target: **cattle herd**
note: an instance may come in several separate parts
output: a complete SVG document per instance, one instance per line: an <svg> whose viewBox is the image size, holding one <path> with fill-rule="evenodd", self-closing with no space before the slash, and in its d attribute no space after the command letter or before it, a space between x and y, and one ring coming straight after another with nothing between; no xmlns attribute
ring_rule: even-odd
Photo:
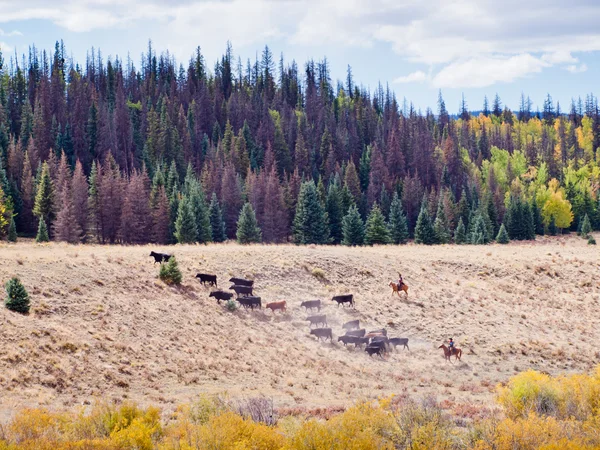
<svg viewBox="0 0 600 450"><path fill-rule="evenodd" d="M367 332L365 328L360 328L360 323L358 319L344 323L342 327L344 334L338 337L338 342L342 342L346 346L353 344L355 348L361 348L370 356L377 355L383 358L385 354L399 346L408 349L408 338L388 337L387 329L378 329ZM234 283L228 288L233 292L226 292L221 289L210 292L209 297L216 298L218 305L222 301L230 301L236 296L235 300L245 309L262 309L261 297L255 296L253 292L254 286L254 281L241 278L231 277L228 282ZM310 300L301 302L300 307L313 314L316 310L317 314L308 316L305 320L309 322L310 334L320 340L333 342L333 330L328 326L326 314L320 314L323 305L321 300ZM347 305L355 309L354 295L350 294L333 296L332 301L343 307ZM202 285L217 287L217 275L198 273L196 277ZM287 301L266 303L265 308L271 310L273 314L277 311L286 312L287 308ZM168 261L171 255L151 252L151 256L158 262Z"/></svg>

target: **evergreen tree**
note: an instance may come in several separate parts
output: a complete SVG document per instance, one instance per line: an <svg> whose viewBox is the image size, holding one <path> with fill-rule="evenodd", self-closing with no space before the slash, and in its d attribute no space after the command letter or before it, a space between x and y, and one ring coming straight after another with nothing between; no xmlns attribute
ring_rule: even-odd
<svg viewBox="0 0 600 450"><path fill-rule="evenodd" d="M41 177L38 183L33 213L40 219L42 219L47 224L52 222L54 215L54 190L53 183L50 176L50 170L48 164L44 163L42 166L42 170Z"/></svg>
<svg viewBox="0 0 600 450"><path fill-rule="evenodd" d="M343 238L342 223L343 217L341 192L339 184L334 182L329 187L328 194L326 200L326 208L329 219L330 239L333 244L339 244Z"/></svg>
<svg viewBox="0 0 600 450"><path fill-rule="evenodd" d="M321 203L317 189L313 181L309 181L302 184L298 198L294 223L294 239L297 244L326 244L329 239L329 231L327 215Z"/></svg>
<svg viewBox="0 0 600 450"><path fill-rule="evenodd" d="M225 229L225 225L222 216L221 210L216 194L213 192L209 209L209 214L212 233L213 241L216 242L222 242L226 240Z"/></svg>
<svg viewBox="0 0 600 450"><path fill-rule="evenodd" d="M479 245L486 244L490 242L490 238L485 223L484 219L481 213L477 213L472 220L470 230L468 237L468 242L475 245Z"/></svg>
<svg viewBox="0 0 600 450"><path fill-rule="evenodd" d="M9 227L8 234L7 238L9 242L17 242L17 236L16 225L14 219L14 217L11 217L11 219Z"/></svg>
<svg viewBox="0 0 600 450"><path fill-rule="evenodd" d="M380 244L388 244L390 241L389 231L386 223L385 218L378 205L375 203L372 208L366 222L365 231L365 244L369 245Z"/></svg>
<svg viewBox="0 0 600 450"><path fill-rule="evenodd" d="M584 217L581 227L581 233L580 233L582 237L587 238L590 233L591 233L592 229L590 220L588 215L587 213Z"/></svg>
<svg viewBox="0 0 600 450"><path fill-rule="evenodd" d="M540 235L544 235L544 228L543 219L540 210L534 196L531 202L531 210L533 218L534 224L535 234Z"/></svg>
<svg viewBox="0 0 600 450"><path fill-rule="evenodd" d="M42 217L39 221L38 232L37 230L36 241L37 243L48 242L49 242L49 239L47 227L46 223Z"/></svg>
<svg viewBox="0 0 600 450"><path fill-rule="evenodd" d="M342 222L343 236L342 245L355 246L359 246L363 244L365 232L363 222L357 207L352 205Z"/></svg>
<svg viewBox="0 0 600 450"><path fill-rule="evenodd" d="M29 295L20 280L16 276L7 282L5 286L7 296L5 300L6 309L23 314L28 314L30 309L30 302Z"/></svg>
<svg viewBox="0 0 600 450"><path fill-rule="evenodd" d="M195 218L197 231L197 241L201 243L207 243L213 241L212 232L212 227L210 219L209 209L206 203L205 196L201 186L196 180L191 189L189 196Z"/></svg>
<svg viewBox="0 0 600 450"><path fill-rule="evenodd" d="M397 244L405 244L409 237L408 228L408 222L403 209L402 204L397 192L395 192L392 201L390 208L389 222L390 238L392 243Z"/></svg>
<svg viewBox="0 0 600 450"><path fill-rule="evenodd" d="M548 233L552 236L556 236L557 232L557 229L555 220L553 214L550 218L550 221L548 227Z"/></svg>
<svg viewBox="0 0 600 450"><path fill-rule="evenodd" d="M442 244L448 243L450 240L450 233L448 227L445 211L443 200L443 192L441 192L439 199L437 212L435 221L433 226L435 235L435 239L437 243Z"/></svg>
<svg viewBox="0 0 600 450"><path fill-rule="evenodd" d="M504 224L501 224L499 231L496 237L496 242L500 244L508 244L509 242L509 237L505 227Z"/></svg>
<svg viewBox="0 0 600 450"><path fill-rule="evenodd" d="M12 218L12 212L10 206L10 201L6 197L4 193L3 189L0 185L0 239L5 237Z"/></svg>
<svg viewBox="0 0 600 450"><path fill-rule="evenodd" d="M432 245L436 243L436 238L435 233L428 210L427 206L427 202L424 200L422 204L415 228L415 243L419 244Z"/></svg>
<svg viewBox="0 0 600 450"><path fill-rule="evenodd" d="M170 285L180 285L182 280L182 274L178 266L175 256L171 256L167 263L161 264L159 273L159 277L165 284Z"/></svg>
<svg viewBox="0 0 600 450"><path fill-rule="evenodd" d="M197 228L196 219L191 201L184 195L179 202L178 209L177 218L175 222L175 236L178 243L187 244L196 242L197 238Z"/></svg>
<svg viewBox="0 0 600 450"><path fill-rule="evenodd" d="M161 244L167 244L171 240L170 229L170 205L165 191L164 186L160 186L157 191L155 205L152 211L152 241Z"/></svg>
<svg viewBox="0 0 600 450"><path fill-rule="evenodd" d="M237 225L237 240L239 244L259 243L262 239L262 234L257 221L254 209L250 203L245 203L241 211Z"/></svg>
<svg viewBox="0 0 600 450"><path fill-rule="evenodd" d="M459 245L461 244L465 244L467 240L466 232L466 228L464 224L462 216L461 218L460 216L459 221L457 227L454 234L454 242Z"/></svg>
<svg viewBox="0 0 600 450"><path fill-rule="evenodd" d="M72 198L73 204L73 211L76 224L80 232L79 238L83 238L85 237L88 224L88 194L89 188L87 180L83 171L83 167L80 161L78 160L75 165L75 169L71 183Z"/></svg>

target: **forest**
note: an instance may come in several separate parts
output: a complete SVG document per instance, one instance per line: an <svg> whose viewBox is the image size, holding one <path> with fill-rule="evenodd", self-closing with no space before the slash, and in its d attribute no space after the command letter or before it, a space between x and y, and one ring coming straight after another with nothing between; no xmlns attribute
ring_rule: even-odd
<svg viewBox="0 0 600 450"><path fill-rule="evenodd" d="M15 241L18 236L35 236L38 241L94 242L114 244L221 242L231 238L243 242L364 245L413 242L426 244L449 243L481 244L534 239L536 235L576 231L585 236L600 228L600 113L595 95L575 99L564 109L547 94L542 111L532 109L532 100L523 93L518 112L505 107L497 94L476 113L471 113L464 98L456 114L449 113L440 91L436 110L421 111L380 84L372 91L355 81L349 66L344 81L332 82L328 60L306 62L303 66L275 57L267 46L255 61L236 59L230 44L211 70L199 46L185 66L167 52L158 55L150 43L137 69L131 59L105 58L92 47L83 66L69 58L64 44L57 41L53 54L30 47L27 55L0 58L0 237Z"/></svg>

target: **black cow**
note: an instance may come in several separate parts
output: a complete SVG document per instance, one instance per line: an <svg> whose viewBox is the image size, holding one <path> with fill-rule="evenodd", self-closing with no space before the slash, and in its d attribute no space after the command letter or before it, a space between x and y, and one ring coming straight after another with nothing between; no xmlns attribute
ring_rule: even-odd
<svg viewBox="0 0 600 450"><path fill-rule="evenodd" d="M152 251L151 252L149 256L153 257L155 261L154 264L159 263L165 262L169 261L169 260L172 255L163 253L159 253Z"/></svg>
<svg viewBox="0 0 600 450"><path fill-rule="evenodd" d="M338 338L338 342L343 342L346 347L347 345L348 344L355 344L355 348L357 346L358 342L361 338L360 337L344 335L345 336L339 336Z"/></svg>
<svg viewBox="0 0 600 450"><path fill-rule="evenodd" d="M367 352L368 353L371 358L373 354L376 354L383 358L383 348L380 346L373 346L369 345L365 348L365 352Z"/></svg>
<svg viewBox="0 0 600 450"><path fill-rule="evenodd" d="M368 345L370 339L366 337L356 337L355 347L362 347L362 345Z"/></svg>
<svg viewBox="0 0 600 450"><path fill-rule="evenodd" d="M207 282L210 285L217 287L217 276L215 275L206 274L198 273L196 276L204 286Z"/></svg>
<svg viewBox="0 0 600 450"><path fill-rule="evenodd" d="M251 286L233 285L228 289L236 291L237 296L239 299L240 295L247 296L252 296L253 294L253 289Z"/></svg>
<svg viewBox="0 0 600 450"><path fill-rule="evenodd" d="M262 306L261 297L257 297L247 296L246 297L238 298L237 300L243 307L247 309L248 308L254 309L256 307L261 310Z"/></svg>
<svg viewBox="0 0 600 450"><path fill-rule="evenodd" d="M230 300L233 296L233 294L231 293L226 292L222 291L214 291L209 294L209 297L215 297L217 301L220 305L220 301L226 301Z"/></svg>
<svg viewBox="0 0 600 450"><path fill-rule="evenodd" d="M336 301L339 308L340 304L344 306L346 304L344 303L348 303L352 306L355 307L354 299L352 294L349 294L345 295L334 296L331 301Z"/></svg>
<svg viewBox="0 0 600 450"><path fill-rule="evenodd" d="M365 335L365 329L360 329L358 330L349 330L344 334L347 336L364 337Z"/></svg>
<svg viewBox="0 0 600 450"><path fill-rule="evenodd" d="M388 350L389 344L389 340L387 337L383 336L377 336L371 338L369 346L370 345L381 345L386 353Z"/></svg>
<svg viewBox="0 0 600 450"><path fill-rule="evenodd" d="M394 347L394 351L398 345L402 345L406 349L410 350L408 344L408 338L390 338L389 341L389 345Z"/></svg>
<svg viewBox="0 0 600 450"><path fill-rule="evenodd" d="M359 320L358 319L356 320L350 321L343 324L342 328L346 330L351 330L358 329L360 328L359 324Z"/></svg>
<svg viewBox="0 0 600 450"><path fill-rule="evenodd" d="M310 322L310 328L314 325L323 325L327 328L327 324L326 315L315 315L311 316L308 316L306 320Z"/></svg>
<svg viewBox="0 0 600 450"><path fill-rule="evenodd" d="M233 283L235 284L233 285L246 286L252 287L254 282L255 281L247 280L245 279L232 277L229 281Z"/></svg>
<svg viewBox="0 0 600 450"><path fill-rule="evenodd" d="M321 308L321 300L313 300L309 301L305 301L301 303L301 307L307 308L305 310L312 309L316 308L319 312Z"/></svg>
<svg viewBox="0 0 600 450"><path fill-rule="evenodd" d="M318 328L310 331L310 334L313 335L317 336L318 340L324 339L323 340L329 339L332 343L332 329L330 328Z"/></svg>

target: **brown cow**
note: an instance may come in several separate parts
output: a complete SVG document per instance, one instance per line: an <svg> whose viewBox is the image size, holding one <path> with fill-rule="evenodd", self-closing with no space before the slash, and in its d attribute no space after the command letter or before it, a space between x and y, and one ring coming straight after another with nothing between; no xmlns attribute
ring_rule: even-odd
<svg viewBox="0 0 600 450"><path fill-rule="evenodd" d="M266 307L267 309L271 309L274 314L276 310L280 310L283 312L287 311L286 310L286 301L281 301L277 302L272 302L267 304Z"/></svg>

